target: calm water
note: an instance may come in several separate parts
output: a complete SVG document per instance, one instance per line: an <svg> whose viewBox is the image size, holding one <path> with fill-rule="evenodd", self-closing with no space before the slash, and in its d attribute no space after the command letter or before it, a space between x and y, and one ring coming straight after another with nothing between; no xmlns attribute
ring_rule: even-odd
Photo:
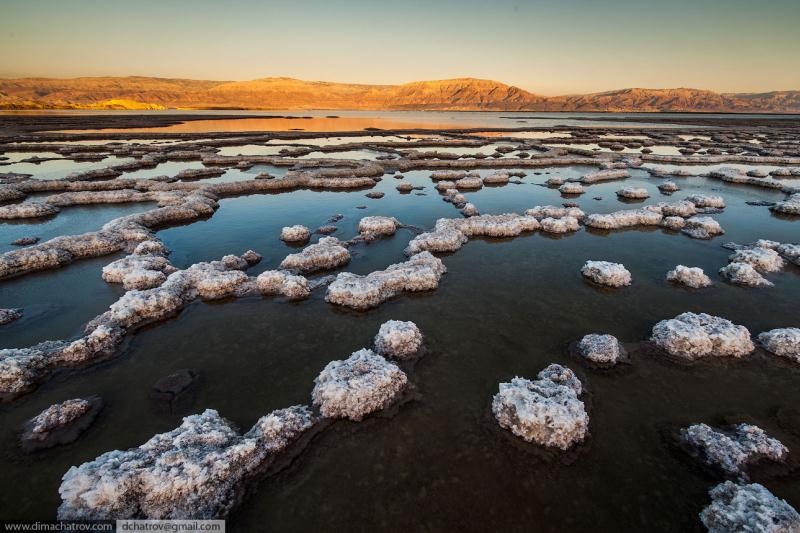
<svg viewBox="0 0 800 533"><path fill-rule="evenodd" d="M414 320L426 336L428 351L409 373L416 389L410 402L360 423L336 422L319 434L287 469L254 485L228 522L231 531L388 531L701 532L697 514L708 502L707 490L722 480L676 449L670 433L691 423L752 422L786 444L792 456L788 467L754 466L751 478L800 508L800 435L777 423L777 409L798 406L800 368L759 351L742 361L706 361L687 367L633 351L632 364L612 371L592 371L568 356L568 344L591 332L612 333L634 350L657 321L686 311L709 312L746 326L753 332L799 324L800 268L792 267L768 276L775 288L746 290L723 283L714 273L728 262L724 241L750 242L761 237L791 243L800 237L800 220L773 217L767 208L747 205L746 200L780 200L781 193L696 177L674 179L683 189L667 198L657 191L658 179L636 170L628 180L588 186L584 195L567 199L541 184L551 175L579 176L587 167L528 169L524 182L465 193L483 213L519 212L532 206L577 201L586 212L606 212L682 198L697 192L721 194L729 205L717 218L727 233L708 242L657 229L604 233L584 231L558 238L535 234L504 240L473 239L457 253L443 257L448 270L437 291L397 298L369 312L346 311L325 303L319 290L307 301L292 303L257 297L224 302L192 304L175 318L129 337L120 356L89 368L58 375L14 404L0 406L0 470L7 482L0 487L0 515L17 518L54 518L61 476L67 469L111 450L138 446L155 434L177 428L182 417L212 407L245 430L270 410L308 402L314 379L327 363L368 345L381 323L389 319ZM179 267L252 248L265 256L250 274L275 267L292 249L277 239L282 225L303 224L314 230L339 212L337 238L353 237L361 216L387 215L420 229L430 228L437 218L460 215L436 193L427 171L406 172L404 179L425 189L401 195L389 174L374 187L387 195L378 201L364 197L365 191L300 191L222 199L217 213L209 219L159 232ZM517 376L531 377L553 361L572 367L585 385L591 435L587 442L566 453L549 452L523 443L497 428L489 408L498 384ZM119 297L123 289L103 283L99 271L117 255L0 283L2 306L27 308L24 320L0 330L0 347L11 347L78 335L83 325ZM106 403L97 421L75 444L24 456L16 445L17 429L24 421L57 401L99 393ZM134 206L73 207L40 224L0 225L1 242L29 233L44 236L93 230L111 218L150 207L141 203ZM172 414L149 399L151 384L176 369L197 368L203 377L193 402ZM395 236L355 246L347 271L364 274L404 259L402 251L415 231L401 228ZM634 285L617 291L598 290L583 281L578 270L587 259L620 261L633 273ZM678 264L702 267L716 282L710 289L690 292L665 283L665 273ZM653 197L641 203L621 203L613 192L623 186L644 186ZM230 170L221 179L244 179L266 169Z"/></svg>

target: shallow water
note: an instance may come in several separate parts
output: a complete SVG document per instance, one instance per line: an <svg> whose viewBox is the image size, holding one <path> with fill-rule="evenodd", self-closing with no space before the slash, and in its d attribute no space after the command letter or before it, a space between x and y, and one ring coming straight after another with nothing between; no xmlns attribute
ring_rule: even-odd
<svg viewBox="0 0 800 533"><path fill-rule="evenodd" d="M212 407L245 430L268 411L308 401L314 378L327 363L368 345L382 322L389 319L414 320L426 336L427 352L409 373L415 389L406 403L359 423L336 422L314 438L288 469L252 485L244 503L234 510L227 526L233 531L433 531L652 532L701 531L697 514L708 502L707 490L722 480L677 449L671 433L689 424L750 421L782 441L795 457L800 451L800 435L777 423L777 409L797 406L800 367L761 352L739 361L704 361L686 366L635 350L657 321L686 311L709 312L747 326L752 332L797 325L800 267L768 275L775 288L747 289L727 285L716 274L731 252L719 246L728 241L744 243L763 238L794 243L800 234L800 218L783 218L745 201L783 199L780 192L699 177L673 178L682 190L665 197L656 186L665 180L634 169L629 179L588 185L584 195L566 197L542 184L549 176L578 177L593 169L577 166L528 169L522 183L462 192L484 213L520 212L536 205L577 202L586 213L603 213L681 199L698 192L723 195L728 207L714 216L727 233L706 242L654 228L612 232L586 231L554 238L538 233L511 239L472 239L458 253L442 256L448 270L436 291L398 297L369 312L353 312L324 303L322 289L301 303L258 297L211 303L195 302L169 321L143 329L129 338L118 356L89 368L61 373L15 403L0 405L0 470L10 482L0 487L0 513L22 519L55 518L61 476L70 468L113 449L127 449L178 426L182 417ZM415 233L432 227L437 218L461 216L434 188L428 171L405 172L402 179L425 189L402 194L394 189L399 181L388 174L370 190L298 191L224 198L213 217L156 233L172 251L170 259L178 268L253 248L265 257L249 274L275 268L286 255L300 250L279 241L280 227L301 223L314 230L336 214L344 215L334 236L346 241L356 235L361 216L391 215L407 226L391 237L352 246L352 262L339 270L365 274L404 260L403 250ZM25 318L0 330L0 348L25 346L48 339L71 338L124 292L100 279L100 270L122 254L77 262L65 268L0 282L2 307L25 307ZM549 452L521 442L495 426L489 407L499 384L517 376L531 377L553 361L571 366L584 383L591 435L587 442L566 453ZM16 444L18 426L54 402L99 393L106 404L97 421L76 443L25 456ZM37 224L0 224L2 242L24 235L52 236L94 230L112 218L150 208L150 204L66 208L54 218ZM634 350L631 364L609 372L588 369L568 355L568 344L591 332L612 333ZM181 368L196 368L203 377L191 400L171 412L149 398L152 383ZM794 458L789 467L755 466L751 478L800 508L800 471ZM600 290L582 280L579 269L589 259L621 262L633 273L633 285L619 290ZM665 283L665 273L678 264L703 267L715 286L695 292ZM259 165L247 170L231 169L202 183L251 179L261 171L280 176L288 169ZM614 193L622 187L645 187L652 197L642 202L621 202ZM177 163L152 175L172 174L194 163ZM385 192L382 199L365 198L369 191Z"/></svg>

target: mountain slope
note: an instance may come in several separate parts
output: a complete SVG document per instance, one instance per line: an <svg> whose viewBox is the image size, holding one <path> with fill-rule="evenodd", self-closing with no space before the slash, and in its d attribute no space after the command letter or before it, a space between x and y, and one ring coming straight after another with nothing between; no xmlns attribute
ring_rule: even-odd
<svg viewBox="0 0 800 533"><path fill-rule="evenodd" d="M162 108L295 109L451 110L538 111L681 112L800 112L800 91L780 91L764 93L724 94L695 89L650 89L632 88L594 94L545 97L495 81L470 78L415 82L399 85L368 85L296 80L291 78L266 78L248 81L221 81L136 77L87 77L70 79L34 78L0 79L0 109L158 109Z"/></svg>

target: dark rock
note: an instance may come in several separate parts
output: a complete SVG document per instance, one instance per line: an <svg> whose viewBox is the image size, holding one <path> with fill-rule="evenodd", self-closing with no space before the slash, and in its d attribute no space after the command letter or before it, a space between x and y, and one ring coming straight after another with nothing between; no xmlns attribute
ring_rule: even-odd
<svg viewBox="0 0 800 533"><path fill-rule="evenodd" d="M23 316L23 310L19 308L10 308L8 309L0 309L0 325L4 325L10 323L19 319Z"/></svg>
<svg viewBox="0 0 800 533"><path fill-rule="evenodd" d="M385 196L383 192L374 191L366 194L364 195L367 197L373 199L379 199Z"/></svg>

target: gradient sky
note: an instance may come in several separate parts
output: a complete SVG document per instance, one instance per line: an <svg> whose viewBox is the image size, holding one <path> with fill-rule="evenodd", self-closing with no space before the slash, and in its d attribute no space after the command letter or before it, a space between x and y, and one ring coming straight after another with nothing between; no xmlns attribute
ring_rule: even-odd
<svg viewBox="0 0 800 533"><path fill-rule="evenodd" d="M496 79L544 95L593 92L628 87L691 87L730 92L800 89L800 0L515 0L403 0L392 2L377 0L0 0L0 77L44 76L57 77L136 75L224 80L243 80L274 76L345 82L390 83L469 76Z"/></svg>

